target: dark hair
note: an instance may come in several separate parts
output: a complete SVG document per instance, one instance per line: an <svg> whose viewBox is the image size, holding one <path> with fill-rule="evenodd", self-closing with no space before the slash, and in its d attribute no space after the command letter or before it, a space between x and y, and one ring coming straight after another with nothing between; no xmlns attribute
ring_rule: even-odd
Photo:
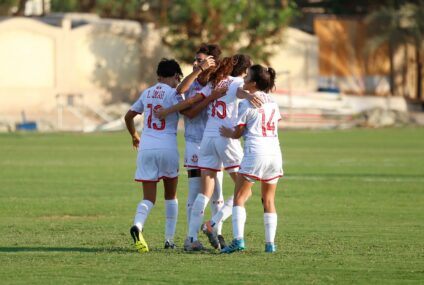
<svg viewBox="0 0 424 285"><path fill-rule="evenodd" d="M210 44L202 43L196 52L196 54L201 53L205 54L214 58L216 65L215 67L208 68L208 69L204 71L198 76L197 80L202 83L200 84L205 84L211 80L211 77L217 69L219 65L220 57L222 52L220 46L217 44Z"/></svg>
<svg viewBox="0 0 424 285"><path fill-rule="evenodd" d="M250 67L251 75L251 79L250 77L251 82L255 82L256 84L257 89L258 89L267 93L275 87L275 80L276 74L274 69L270 67L267 68L257 64Z"/></svg>
<svg viewBox="0 0 424 285"><path fill-rule="evenodd" d="M235 62L231 76L232 76L236 77L242 75L251 65L251 60L250 56L243 54L237 54L233 56L233 58Z"/></svg>
<svg viewBox="0 0 424 285"><path fill-rule="evenodd" d="M210 76L209 81L210 82L212 83L212 87L215 87L219 82L223 80L230 75L231 75L235 62L233 57L224 57L221 61L220 59L218 66Z"/></svg>
<svg viewBox="0 0 424 285"><path fill-rule="evenodd" d="M217 60L220 58L222 52L220 46L217 44L210 44L202 43L198 49L196 53L196 54L201 53L208 55L213 56L214 59Z"/></svg>
<svg viewBox="0 0 424 285"><path fill-rule="evenodd" d="M182 76L183 74L180 66L177 61L173 60L175 59L170 59L162 58L158 65L156 73L158 76L165 77L171 77L176 75L177 74Z"/></svg>

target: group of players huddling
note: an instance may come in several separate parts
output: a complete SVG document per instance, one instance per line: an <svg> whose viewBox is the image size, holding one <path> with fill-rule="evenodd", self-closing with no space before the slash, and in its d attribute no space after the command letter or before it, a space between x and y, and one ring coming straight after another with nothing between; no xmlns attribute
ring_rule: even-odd
<svg viewBox="0 0 424 285"><path fill-rule="evenodd" d="M137 207L134 223L130 230L136 248L140 253L149 251L148 246L142 235L144 224L156 201L157 183L162 179L164 184L166 217L165 238L165 249L175 249L174 238L178 214L178 202L176 195L179 170L179 155L177 147L177 126L180 113L184 115L185 139L185 156L184 165L187 169L189 189L186 206L188 229L187 237L184 242L184 251L202 251L206 249L198 239L198 232L202 231L208 238L211 245L222 253L229 253L245 250L244 229L246 218L245 202L251 195L251 188L256 180L261 182L261 193L264 210L265 242L265 252L275 252L276 248L274 242L277 225L277 217L274 200L278 180L283 175L281 150L279 145L277 124L281 118L278 106L268 93L275 87L275 71L270 67L254 65L248 55L242 54L221 58L221 50L217 44L202 44L196 52L192 72L180 82L183 75L179 64L174 60L162 59L159 63L157 69L158 82L144 91L125 116L126 125L131 136L133 146L138 149L137 164L134 180L142 182L143 198ZM224 202L222 190L223 168L227 171L235 184L234 194ZM232 215L233 241L226 246L222 233L222 222ZM144 126L140 137L135 128L134 117L144 113ZM210 199L212 218L203 223L205 209ZM244 149L242 149L239 138L244 136Z"/></svg>

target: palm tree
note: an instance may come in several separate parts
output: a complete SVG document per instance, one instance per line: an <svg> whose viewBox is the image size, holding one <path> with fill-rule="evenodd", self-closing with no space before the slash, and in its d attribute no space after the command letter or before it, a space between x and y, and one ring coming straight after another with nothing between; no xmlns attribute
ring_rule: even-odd
<svg viewBox="0 0 424 285"><path fill-rule="evenodd" d="M369 39L367 42L366 50L371 53L382 47L383 45L387 44L388 48L388 55L390 66L389 82L391 95L395 95L395 76L394 57L395 53L399 47L407 42L407 37L404 30L401 26L401 23L404 16L401 10L397 9L394 5L389 6L385 6L380 9L373 12L367 16L366 21L368 28Z"/></svg>
<svg viewBox="0 0 424 285"><path fill-rule="evenodd" d="M422 88L422 78L423 56L422 52L424 48L424 1L420 1L418 5L416 4L408 4L404 5L403 9L406 16L406 27L409 37L409 41L413 44L415 48L416 70L417 77L416 94L418 100L423 99Z"/></svg>

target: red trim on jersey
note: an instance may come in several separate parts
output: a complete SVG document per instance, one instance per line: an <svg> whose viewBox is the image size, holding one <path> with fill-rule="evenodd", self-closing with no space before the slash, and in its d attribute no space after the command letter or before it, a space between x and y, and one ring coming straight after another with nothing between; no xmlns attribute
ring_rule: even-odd
<svg viewBox="0 0 424 285"><path fill-rule="evenodd" d="M224 168L226 170L234 168L240 167L240 165L234 165L236 166L231 166Z"/></svg>
<svg viewBox="0 0 424 285"><path fill-rule="evenodd" d="M164 176L158 178L161 179L173 179L178 177L178 175L174 177L172 177Z"/></svg>
<svg viewBox="0 0 424 285"><path fill-rule="evenodd" d="M162 179L173 179L177 177L178 177L178 175L174 177L172 177L162 176L157 179L159 180L149 180L137 179L133 179L137 182L158 182Z"/></svg>
<svg viewBox="0 0 424 285"><path fill-rule="evenodd" d="M222 170L220 169L216 169L204 167L196 167L202 170L207 170L214 171L218 172Z"/></svg>
<svg viewBox="0 0 424 285"><path fill-rule="evenodd" d="M200 92L197 94L199 94L204 98L206 98L206 95Z"/></svg>
<svg viewBox="0 0 424 285"><path fill-rule="evenodd" d="M159 180L148 180L134 179L136 182L159 182Z"/></svg>
<svg viewBox="0 0 424 285"><path fill-rule="evenodd" d="M246 126L248 124L239 124L236 126Z"/></svg>
<svg viewBox="0 0 424 285"><path fill-rule="evenodd" d="M266 179L262 179L256 176L248 174L242 173L239 172L240 175L246 176L252 178L256 180L265 182L273 180L277 178L279 178L283 176L284 175L278 175L272 178Z"/></svg>
<svg viewBox="0 0 424 285"><path fill-rule="evenodd" d="M194 168L198 169L201 167L192 165L186 165L185 163L184 167L189 168Z"/></svg>

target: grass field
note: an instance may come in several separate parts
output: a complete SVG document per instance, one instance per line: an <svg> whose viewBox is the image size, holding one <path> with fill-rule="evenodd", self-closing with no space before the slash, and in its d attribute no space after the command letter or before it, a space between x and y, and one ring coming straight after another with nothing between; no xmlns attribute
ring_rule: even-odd
<svg viewBox="0 0 424 285"><path fill-rule="evenodd" d="M279 221L276 240L279 252L265 255L262 210L256 184L253 197L247 205L246 252L223 256L215 253L186 254L181 248L186 232L185 201L187 190L186 175L181 175L179 185L180 214L177 229L177 244L181 246L173 252L163 250L164 215L163 190L145 226L145 236L152 251L142 256L133 250L129 232L136 206L141 198L140 185L132 181L135 165L135 152L131 149L130 138L126 133L96 134L0 134L0 284L291 284L424 284L424 129L398 129L327 131L286 131L279 134L283 148L285 176L279 183L277 198ZM231 237L231 220L223 227L228 241ZM227 174L224 188L227 195L233 190ZM182 134L179 134L180 149L183 154Z"/></svg>

